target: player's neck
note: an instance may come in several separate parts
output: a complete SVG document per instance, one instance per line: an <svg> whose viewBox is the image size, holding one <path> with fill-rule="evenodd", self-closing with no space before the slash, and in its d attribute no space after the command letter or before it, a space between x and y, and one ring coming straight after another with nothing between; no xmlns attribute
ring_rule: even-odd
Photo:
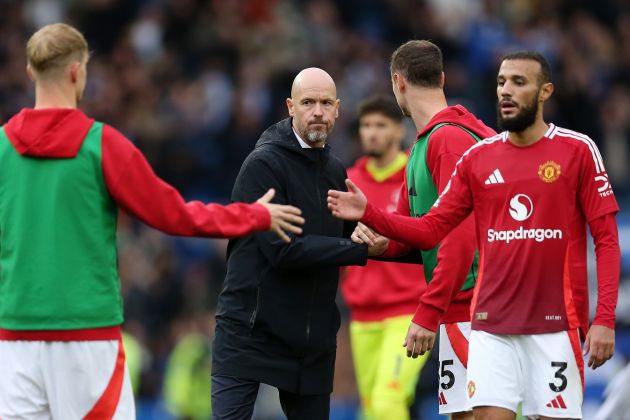
<svg viewBox="0 0 630 420"><path fill-rule="evenodd" d="M417 131L421 131L436 114L448 107L448 105L442 89L413 88L408 91L408 108Z"/></svg>
<svg viewBox="0 0 630 420"><path fill-rule="evenodd" d="M508 138L510 142L517 146L524 147L533 144L542 139L549 127L542 119L537 119L535 123L526 129L520 132L509 132Z"/></svg>
<svg viewBox="0 0 630 420"><path fill-rule="evenodd" d="M371 157L370 160L373 165L378 168L383 168L387 167L393 163L397 158L400 152L399 148L392 147L380 156L378 157Z"/></svg>
<svg viewBox="0 0 630 420"><path fill-rule="evenodd" d="M58 108L76 108L77 106L76 95L74 91L63 87L63 86L48 84L36 84L36 92L35 109Z"/></svg>

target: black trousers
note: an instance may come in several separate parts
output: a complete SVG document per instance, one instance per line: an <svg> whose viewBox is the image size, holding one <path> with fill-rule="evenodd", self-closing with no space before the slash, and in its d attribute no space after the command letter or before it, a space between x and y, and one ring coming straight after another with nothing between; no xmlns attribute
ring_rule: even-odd
<svg viewBox="0 0 630 420"><path fill-rule="evenodd" d="M251 420L260 383L256 381L212 374L212 420ZM288 420L328 420L330 408L330 394L300 395L281 390L278 390L282 409Z"/></svg>

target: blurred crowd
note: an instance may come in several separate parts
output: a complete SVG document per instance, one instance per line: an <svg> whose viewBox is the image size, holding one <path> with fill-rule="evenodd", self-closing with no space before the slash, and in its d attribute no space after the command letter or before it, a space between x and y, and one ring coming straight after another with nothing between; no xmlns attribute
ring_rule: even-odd
<svg viewBox="0 0 630 420"><path fill-rule="evenodd" d="M227 202L240 165L265 127L287 116L285 103L293 77L302 67L317 66L329 72L336 81L342 110L330 144L348 166L359 154L356 138L355 112L358 102L371 94L391 91L388 64L390 55L399 44L412 38L433 40L444 51L447 97L453 103L462 103L491 126L495 127L495 82L499 59L504 53L526 48L542 52L553 65L556 93L547 108L547 120L590 135L599 145L623 208L630 194L630 4L623 0L232 0L0 0L0 124L23 107L33 106L33 92L25 73L25 41L37 27L60 20L75 25L86 34L92 53L88 70L89 81L81 108L89 115L117 127L145 153L158 175L177 187L187 199ZM225 242L171 238L144 226L122 214L119 222L120 268L126 305L127 331L138 346L138 396L151 400L163 395L178 399L163 388L173 348L184 337L212 335L212 313L224 274ZM339 374L338 394L353 397L354 386L351 372ZM203 361L209 350L190 339L188 351ZM341 370L348 370L346 355L340 355Z"/></svg>

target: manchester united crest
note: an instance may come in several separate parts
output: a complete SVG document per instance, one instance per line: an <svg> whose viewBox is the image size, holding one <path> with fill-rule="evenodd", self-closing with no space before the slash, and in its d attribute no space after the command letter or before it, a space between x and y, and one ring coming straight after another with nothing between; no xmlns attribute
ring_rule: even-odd
<svg viewBox="0 0 630 420"><path fill-rule="evenodd" d="M471 380L468 382L467 389L467 390L469 398L472 398L474 395L476 389L475 382Z"/></svg>
<svg viewBox="0 0 630 420"><path fill-rule="evenodd" d="M538 174L541 180L547 183L551 183L557 180L561 174L561 169L560 165L553 161L547 161L539 166L538 170Z"/></svg>

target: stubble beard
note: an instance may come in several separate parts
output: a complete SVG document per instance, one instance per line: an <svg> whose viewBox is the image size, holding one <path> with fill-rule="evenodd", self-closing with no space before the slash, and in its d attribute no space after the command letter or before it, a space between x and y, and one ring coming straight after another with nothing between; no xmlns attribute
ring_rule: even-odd
<svg viewBox="0 0 630 420"><path fill-rule="evenodd" d="M535 123L539 107L539 103L536 95L532 102L523 107L517 115L509 118L504 118L501 113L501 105L499 100L497 103L497 125L500 131L506 131L518 133L524 131Z"/></svg>
<svg viewBox="0 0 630 420"><path fill-rule="evenodd" d="M390 151L394 144L395 140L391 138L387 140L387 141L380 149L378 148L374 148L367 150L365 150L364 154L370 157L378 159L381 158L386 155Z"/></svg>
<svg viewBox="0 0 630 420"><path fill-rule="evenodd" d="M314 131L307 131L306 134L306 140L311 143L324 142L327 140L328 133L320 131L312 130Z"/></svg>
<svg viewBox="0 0 630 420"><path fill-rule="evenodd" d="M378 159L382 157L385 154L381 151L374 150L370 150L364 153L370 157Z"/></svg>

